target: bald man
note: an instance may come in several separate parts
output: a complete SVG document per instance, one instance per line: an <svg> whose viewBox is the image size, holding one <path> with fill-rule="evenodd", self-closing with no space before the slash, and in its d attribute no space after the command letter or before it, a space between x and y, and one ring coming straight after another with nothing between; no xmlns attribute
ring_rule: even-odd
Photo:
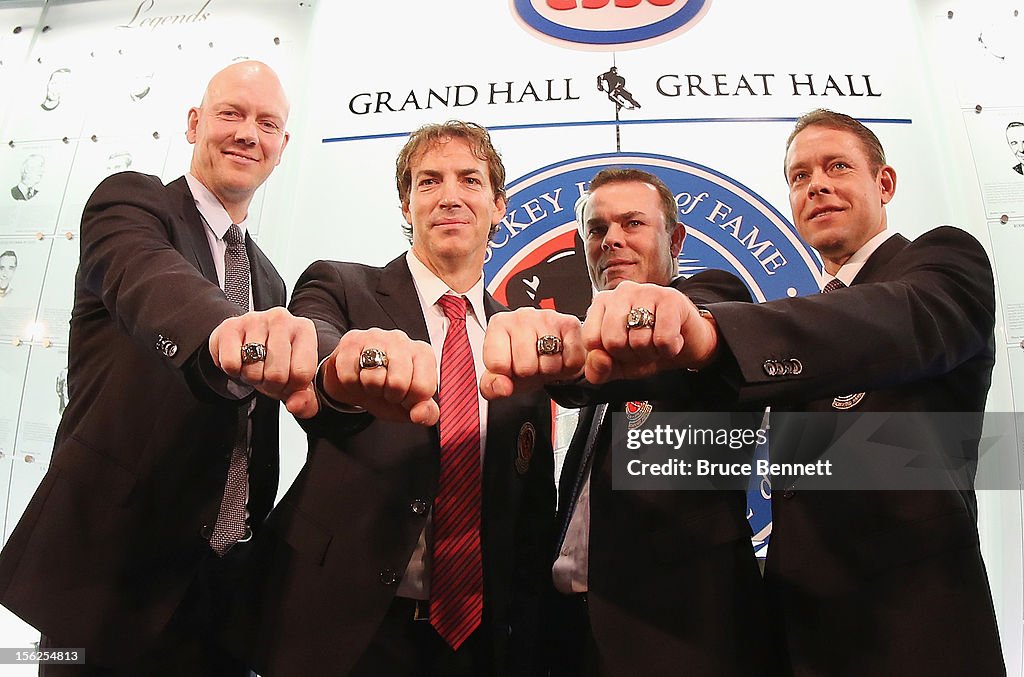
<svg viewBox="0 0 1024 677"><path fill-rule="evenodd" d="M277 75L263 63L248 61L229 66L212 77L200 105L188 110L186 138L194 146L190 173L164 186L159 178L128 171L106 178L96 189L85 207L70 336L68 380L72 397L57 433L51 466L0 557L0 602L43 632L42 649L74 649L85 665L40 665L43 675L244 675L248 671L213 644L234 566L272 505L278 480L278 399L299 416L310 416L317 407L310 385L316 364L316 336L311 321L294 318L284 308L286 287L274 267L245 232L252 195L278 165L287 144L288 103Z"/></svg>

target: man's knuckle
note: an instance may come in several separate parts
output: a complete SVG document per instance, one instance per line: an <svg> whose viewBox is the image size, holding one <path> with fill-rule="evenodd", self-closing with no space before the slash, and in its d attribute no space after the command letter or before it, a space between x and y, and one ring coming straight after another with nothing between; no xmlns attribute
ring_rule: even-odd
<svg viewBox="0 0 1024 677"><path fill-rule="evenodd" d="M513 372L517 377L522 378L532 376L536 370L532 365L527 365L520 363L513 365Z"/></svg>

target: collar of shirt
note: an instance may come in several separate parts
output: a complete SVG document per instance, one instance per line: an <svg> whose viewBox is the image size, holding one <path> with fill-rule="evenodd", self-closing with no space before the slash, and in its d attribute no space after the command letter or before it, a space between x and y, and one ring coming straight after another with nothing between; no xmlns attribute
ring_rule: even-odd
<svg viewBox="0 0 1024 677"><path fill-rule="evenodd" d="M189 173L185 177L197 208L206 226L205 234L217 273L219 286L224 289L226 275L224 257L228 244L222 239L233 222L221 203L211 191L195 177ZM227 387L232 394L243 397L252 391L252 387L239 381L230 380ZM255 309L251 283L249 293L249 311ZM255 398L248 404L248 413L251 418L256 402ZM246 233L246 219L238 225L244 237Z"/></svg>
<svg viewBox="0 0 1024 677"><path fill-rule="evenodd" d="M215 195L191 174L186 174L186 180L192 193L195 203L206 226L204 231L216 269L218 280L218 285L223 289L225 285L225 264L224 260L227 244L223 238L232 222L230 217ZM249 310L255 309L251 283L250 282L249 297ZM245 237L247 218L239 226Z"/></svg>
<svg viewBox="0 0 1024 677"><path fill-rule="evenodd" d="M212 231L218 240L223 240L225 234L233 222L223 206L214 194L194 176L189 173L185 177L197 208L204 219L208 228ZM247 218L237 224L241 230L244 237L247 230Z"/></svg>
<svg viewBox="0 0 1024 677"><path fill-rule="evenodd" d="M838 278L847 286L851 286L862 268L875 250L896 233L888 229L884 229L869 240L851 256L849 260L833 276L823 271L819 286L822 290L831 280Z"/></svg>
<svg viewBox="0 0 1024 677"><path fill-rule="evenodd" d="M436 301L443 295L450 292L458 296L463 296L467 298L474 319L481 329L486 329L486 316L483 306L483 295L484 287L482 271L481 276L475 285L463 294L459 294L450 289L446 283L439 278L422 263L413 253L411 249L407 252L406 258L413 279L424 317L438 316L444 318L444 314L440 307L436 305Z"/></svg>

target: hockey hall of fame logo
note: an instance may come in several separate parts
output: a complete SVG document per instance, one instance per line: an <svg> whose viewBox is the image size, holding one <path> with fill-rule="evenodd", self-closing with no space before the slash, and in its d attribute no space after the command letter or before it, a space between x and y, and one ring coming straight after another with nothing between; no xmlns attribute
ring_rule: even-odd
<svg viewBox="0 0 1024 677"><path fill-rule="evenodd" d="M673 37L697 24L710 8L711 0L510 0L510 9L517 22L526 30L540 39L565 47L587 50L620 50L647 46Z"/></svg>
<svg viewBox="0 0 1024 677"><path fill-rule="evenodd" d="M746 284L756 302L817 293L820 265L815 254L798 236L793 226L768 202L737 181L714 170L682 159L644 153L607 153L574 158L543 167L509 183L507 187L508 208L488 251L484 269L487 290L500 302L512 308L528 306L584 316L592 296L583 243L575 221L574 204L586 191L590 180L602 167L617 166L642 169L659 176L674 193L687 234L679 258L679 273L686 277L712 268L733 272ZM766 482L750 487L749 515L754 534L764 540L771 528L766 516L770 489Z"/></svg>

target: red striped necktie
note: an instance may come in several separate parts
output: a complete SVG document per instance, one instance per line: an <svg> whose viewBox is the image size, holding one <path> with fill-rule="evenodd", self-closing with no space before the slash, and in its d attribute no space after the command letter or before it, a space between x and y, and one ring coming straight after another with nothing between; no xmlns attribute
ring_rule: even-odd
<svg viewBox="0 0 1024 677"><path fill-rule="evenodd" d="M464 297L445 294L437 302L450 322L442 349L439 390L441 463L438 490L433 509L434 543L432 565L430 620L437 632L456 651L481 623L483 602L483 579L480 534L481 490L480 421L475 366L466 328L466 301Z"/></svg>

